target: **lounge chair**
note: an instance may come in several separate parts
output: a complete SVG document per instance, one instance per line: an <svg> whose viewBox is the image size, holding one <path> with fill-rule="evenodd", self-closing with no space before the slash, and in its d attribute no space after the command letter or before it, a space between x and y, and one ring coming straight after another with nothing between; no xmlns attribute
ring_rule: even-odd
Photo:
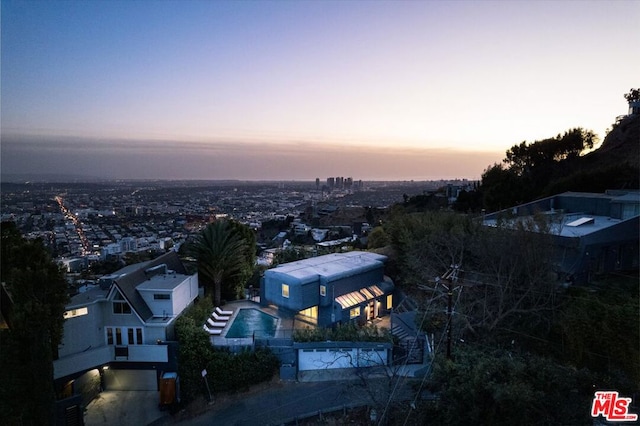
<svg viewBox="0 0 640 426"><path fill-rule="evenodd" d="M226 322L215 322L210 318L207 319L207 324L211 327L217 328L215 327L222 328L226 326Z"/></svg>
<svg viewBox="0 0 640 426"><path fill-rule="evenodd" d="M203 324L203 329L206 331L211 335L220 335L222 331L221 329L212 329L208 328L206 324L204 326Z"/></svg>
<svg viewBox="0 0 640 426"><path fill-rule="evenodd" d="M229 311L223 310L219 307L216 307L215 310L219 315L227 316L231 316L233 313L233 311Z"/></svg>
<svg viewBox="0 0 640 426"><path fill-rule="evenodd" d="M211 316L212 316L214 320L221 321L227 321L232 317L225 315L218 315L218 313L214 311Z"/></svg>

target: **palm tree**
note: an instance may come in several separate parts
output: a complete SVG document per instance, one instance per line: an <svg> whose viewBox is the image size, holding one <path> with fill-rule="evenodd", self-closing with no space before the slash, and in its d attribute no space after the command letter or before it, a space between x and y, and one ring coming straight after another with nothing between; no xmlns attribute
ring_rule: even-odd
<svg viewBox="0 0 640 426"><path fill-rule="evenodd" d="M235 231L226 220L212 222L204 229L188 247L189 253L198 260L198 273L207 281L207 286L213 284L214 303L219 306L221 299L221 289L223 281L241 275L245 267L245 263L247 247L246 241ZM208 291L210 295L210 287Z"/></svg>

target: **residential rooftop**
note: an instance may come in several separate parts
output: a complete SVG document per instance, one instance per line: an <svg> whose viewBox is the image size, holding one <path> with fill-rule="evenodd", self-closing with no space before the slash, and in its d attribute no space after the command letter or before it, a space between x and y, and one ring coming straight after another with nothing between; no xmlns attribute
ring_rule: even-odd
<svg viewBox="0 0 640 426"><path fill-rule="evenodd" d="M350 273L355 270L360 270L378 267L387 259L385 256L374 253L358 251L343 253L335 253L292 262L280 265L275 268L268 271L283 273L301 280L312 279L318 276L328 277L333 277Z"/></svg>

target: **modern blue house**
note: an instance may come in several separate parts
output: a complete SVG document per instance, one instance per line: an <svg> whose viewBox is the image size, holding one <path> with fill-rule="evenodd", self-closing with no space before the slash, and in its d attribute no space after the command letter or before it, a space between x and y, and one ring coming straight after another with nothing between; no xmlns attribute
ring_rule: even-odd
<svg viewBox="0 0 640 426"><path fill-rule="evenodd" d="M322 328L351 321L365 322L388 313L393 306L393 295L394 285L390 279L384 276L384 264L386 256L368 252L354 251L345 253L335 253L283 264L265 272L261 286L261 303L275 305L279 308L290 310L304 316Z"/></svg>
<svg viewBox="0 0 640 426"><path fill-rule="evenodd" d="M640 259L640 190L610 190L603 193L566 192L485 216L483 220L484 226L495 226L500 222L505 223L538 214L547 215L552 226L549 231L552 237L556 269L560 279L564 279L567 283L586 284L599 274L624 271L638 271Z"/></svg>

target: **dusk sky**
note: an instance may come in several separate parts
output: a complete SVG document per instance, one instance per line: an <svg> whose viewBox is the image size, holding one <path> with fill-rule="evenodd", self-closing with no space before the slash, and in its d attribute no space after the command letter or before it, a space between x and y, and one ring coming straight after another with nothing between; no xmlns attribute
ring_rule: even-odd
<svg viewBox="0 0 640 426"><path fill-rule="evenodd" d="M124 179L228 179L309 180L343 175L365 180L477 178L514 144L548 138L576 126L595 131L602 139L615 118L628 110L623 95L640 84L640 1L230 1L72 1L30 2L3 0L1 12L1 174L48 173Z"/></svg>

